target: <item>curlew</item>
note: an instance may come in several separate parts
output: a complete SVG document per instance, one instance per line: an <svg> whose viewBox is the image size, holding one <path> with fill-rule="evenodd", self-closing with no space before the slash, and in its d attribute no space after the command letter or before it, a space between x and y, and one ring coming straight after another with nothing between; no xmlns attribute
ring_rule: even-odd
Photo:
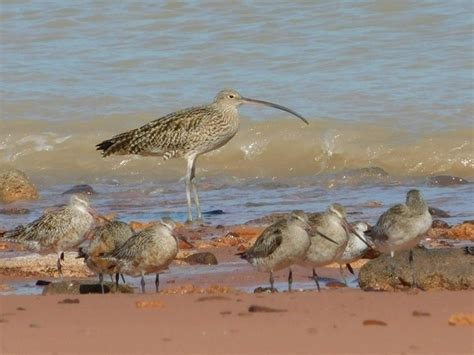
<svg viewBox="0 0 474 355"><path fill-rule="evenodd" d="M330 204L328 209L322 213L317 213L312 215L309 220L311 227L310 238L311 244L304 256L299 262L300 265L312 267L313 273L312 277L316 284L318 291L320 291L320 287L315 267L323 266L336 261L343 253L348 243L349 235L351 231L357 234L348 223L346 220L346 211L344 207L338 203Z"/></svg>
<svg viewBox="0 0 474 355"><path fill-rule="evenodd" d="M168 266L178 253L178 239L172 232L176 226L175 222L169 218L165 218L149 227L135 234L130 238L121 246L109 253L102 255L104 260L110 264L109 268L110 272L121 273L135 277L141 275L141 282L142 292L145 293L145 283L144 274L156 273L155 284L157 293L159 290L159 273L168 268Z"/></svg>
<svg viewBox="0 0 474 355"><path fill-rule="evenodd" d="M161 156L166 160L172 158L183 157L187 162L187 169L185 177L186 193L188 212L188 220L193 221L191 191L193 195L198 219L203 219L196 185L194 181L195 175L196 160L201 155L221 147L234 137L238 130L240 118L237 108L242 104L247 103L261 104L282 110L292 114L308 124L306 119L291 109L274 103L244 97L234 90L226 89L219 92L211 104L198 107L193 107L174 112L150 122L138 128L115 136L96 145L97 150L101 150L104 157L114 154L122 155L131 154L146 156Z"/></svg>
<svg viewBox="0 0 474 355"><path fill-rule="evenodd" d="M31 251L46 253L53 251L58 254L57 267L60 274L62 274L62 269L61 260L64 260L64 251L77 246L84 240L86 234L93 224L95 213L89 206L86 196L72 195L69 204L65 207L49 211L45 213L38 219L25 226L20 226L13 230L5 233L2 240L21 244Z"/></svg>
<svg viewBox="0 0 474 355"><path fill-rule="evenodd" d="M413 260L413 252L412 248L418 245L423 236L430 228L432 224L432 217L429 211L428 206L419 190L414 189L407 192L405 204L398 204L390 208L380 216L375 226L369 230L367 234L372 238L376 249L382 253L390 253L393 259L395 251L410 249L409 256L409 263L412 270L412 287L416 287L416 281Z"/></svg>
<svg viewBox="0 0 474 355"><path fill-rule="evenodd" d="M287 219L282 219L276 222L265 229L255 242L253 246L246 251L238 254L241 258L246 260L260 272L269 272L271 291L274 292L274 283L273 272L289 267L288 286L288 290L291 291L292 283L292 273L291 266L303 256L310 245L310 241L307 231L309 230L308 217L301 211L293 211Z"/></svg>
<svg viewBox="0 0 474 355"><path fill-rule="evenodd" d="M341 277L346 285L347 284L343 272L342 266L345 265L351 274L355 276L355 274L350 264L355 261L361 258L366 252L369 249L368 244L371 244L371 241L369 237L364 234L369 228L368 224L364 222L354 222L350 224L356 233L352 232L349 233L348 242L344 251L340 257L336 260L339 265ZM365 239L365 243L360 239L361 237Z"/></svg>
<svg viewBox="0 0 474 355"><path fill-rule="evenodd" d="M91 231L92 238L89 244L85 247L79 248L78 254L78 258L84 258L84 260L89 269L95 273L98 274L102 293L104 293L103 274L108 274L112 275L109 270L109 264L99 255L111 252L125 243L133 234L133 230L127 223L119 221L111 221L95 228ZM115 284L118 285L119 274L116 274Z"/></svg>

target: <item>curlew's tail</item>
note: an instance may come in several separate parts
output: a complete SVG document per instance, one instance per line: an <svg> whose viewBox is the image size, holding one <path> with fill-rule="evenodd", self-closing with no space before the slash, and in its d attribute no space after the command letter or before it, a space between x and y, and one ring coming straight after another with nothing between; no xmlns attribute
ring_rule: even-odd
<svg viewBox="0 0 474 355"><path fill-rule="evenodd" d="M96 149L102 152L103 157L105 157L114 154L120 154L118 155L127 154L137 154L139 151L137 144L137 130L132 130L115 136L112 138L101 142L96 145Z"/></svg>
<svg viewBox="0 0 474 355"><path fill-rule="evenodd" d="M2 241L10 242L15 243L19 243L26 238L24 234L26 227L22 225L19 225L19 226L12 230L0 233L0 238L2 238Z"/></svg>

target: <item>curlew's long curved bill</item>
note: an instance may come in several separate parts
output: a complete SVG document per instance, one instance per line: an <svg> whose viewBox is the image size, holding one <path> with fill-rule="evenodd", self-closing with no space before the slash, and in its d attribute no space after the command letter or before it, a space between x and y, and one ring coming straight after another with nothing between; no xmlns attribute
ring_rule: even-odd
<svg viewBox="0 0 474 355"><path fill-rule="evenodd" d="M285 111L299 118L304 122L309 125L309 122L302 116L296 112L284 106L269 102L265 101L243 97L242 98L243 101L251 103L255 103L264 105Z"/></svg>
<svg viewBox="0 0 474 355"><path fill-rule="evenodd" d="M326 235L318 230L316 230L316 233L320 235L323 238L337 245L339 245L339 243L338 243L331 238Z"/></svg>

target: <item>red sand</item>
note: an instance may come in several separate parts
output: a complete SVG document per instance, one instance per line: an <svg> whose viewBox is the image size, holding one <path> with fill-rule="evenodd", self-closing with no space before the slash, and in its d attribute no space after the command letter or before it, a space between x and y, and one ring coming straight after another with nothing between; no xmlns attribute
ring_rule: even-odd
<svg viewBox="0 0 474 355"><path fill-rule="evenodd" d="M473 314L473 295L472 291L454 292L420 292L416 294L396 293L371 293L348 289L334 289L321 292L306 292L273 294L165 295L110 295L50 296L6 296L0 298L0 318L1 350L2 354L19 353L129 353L192 354L261 353L309 354L322 353L474 353L474 328L470 326L453 326L448 324L449 318L456 313ZM272 313L248 312L250 305L258 305L286 311ZM79 303L59 303L66 298L79 300Z"/></svg>

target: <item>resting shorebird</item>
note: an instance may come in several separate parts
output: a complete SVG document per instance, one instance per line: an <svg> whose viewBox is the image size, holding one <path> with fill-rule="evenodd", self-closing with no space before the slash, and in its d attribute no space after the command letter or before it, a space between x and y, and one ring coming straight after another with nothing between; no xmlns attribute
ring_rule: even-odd
<svg viewBox="0 0 474 355"><path fill-rule="evenodd" d="M25 226L20 226L11 231L6 232L2 240L21 244L28 249L33 251L47 253L53 251L58 254L57 267L60 274L62 274L62 267L61 262L64 258L64 251L77 246L83 241L87 232L93 224L95 212L89 206L86 196L72 195L69 204L65 207L47 212L36 220Z"/></svg>
<svg viewBox="0 0 474 355"><path fill-rule="evenodd" d="M383 253L390 253L393 258L395 251L410 249L409 258L409 263L412 270L412 287L416 285L415 272L413 262L413 252L412 248L418 245L423 236L430 228L432 224L432 217L420 191L414 189L407 192L405 204L398 204L390 208L380 216L376 224L368 233L372 239L377 250Z"/></svg>
<svg viewBox="0 0 474 355"><path fill-rule="evenodd" d="M347 283L344 276L342 265L345 265L351 274L355 276L355 274L350 263L351 263L361 258L369 248L367 244L371 244L370 238L364 234L369 228L368 224L364 222L354 222L350 224L354 230L358 235L350 231L347 245L342 255L336 260L339 265L340 269L340 273L343 280L346 285ZM365 239L366 243L365 243L360 239L361 237Z"/></svg>
<svg viewBox="0 0 474 355"><path fill-rule="evenodd" d="M188 220L192 222L191 189L194 196L198 219L202 219L202 215L196 186L194 181L196 160L200 155L219 148L226 144L238 131L240 118L237 109L241 104L252 103L270 106L291 113L308 124L307 120L297 113L283 106L269 102L244 97L234 90L226 89L218 93L213 103L203 106L189 108L172 113L153 121L141 127L115 136L96 145L97 150L101 150L104 157L114 154L122 155L129 154L135 154L145 156L161 156L166 160L171 158L184 157L187 161L187 172L185 177L188 212Z"/></svg>
<svg viewBox="0 0 474 355"><path fill-rule="evenodd" d="M310 218L311 231L310 236L311 245L298 263L303 266L308 266L313 268L313 278L316 284L318 291L320 291L320 287L315 267L323 266L336 261L343 253L347 245L349 237L349 233L352 231L357 234L348 223L346 220L346 211L344 207L337 203L333 203L326 211L322 213L313 214Z"/></svg>
<svg viewBox="0 0 474 355"><path fill-rule="evenodd" d="M102 292L104 294L103 274L108 274L112 275L108 269L109 265L100 255L111 252L125 243L133 234L133 230L127 223L119 221L112 221L95 228L91 231L92 238L88 246L79 248L79 253L78 258L84 258L84 260L89 269L98 274ZM115 284L118 285L119 274L116 274Z"/></svg>
<svg viewBox="0 0 474 355"><path fill-rule="evenodd" d="M144 274L156 273L156 277L155 282L156 292L159 292L159 273L168 268L168 266L176 256L178 252L178 241L173 231L176 226L175 222L169 218L165 218L155 224L135 234L122 245L113 251L102 256L105 261L109 263L109 268L110 272L127 274L134 277L141 276L141 282L142 292L145 293L145 283Z"/></svg>
<svg viewBox="0 0 474 355"><path fill-rule="evenodd" d="M269 272L271 291L274 292L274 283L273 272L289 267L288 286L288 290L291 291L292 281L292 271L290 266L300 259L303 256L310 245L310 241L307 231L309 229L308 218L304 212L300 211L293 211L288 219L283 219L276 222L265 229L255 242L253 246L246 251L238 254L241 258L246 260L260 272Z"/></svg>

